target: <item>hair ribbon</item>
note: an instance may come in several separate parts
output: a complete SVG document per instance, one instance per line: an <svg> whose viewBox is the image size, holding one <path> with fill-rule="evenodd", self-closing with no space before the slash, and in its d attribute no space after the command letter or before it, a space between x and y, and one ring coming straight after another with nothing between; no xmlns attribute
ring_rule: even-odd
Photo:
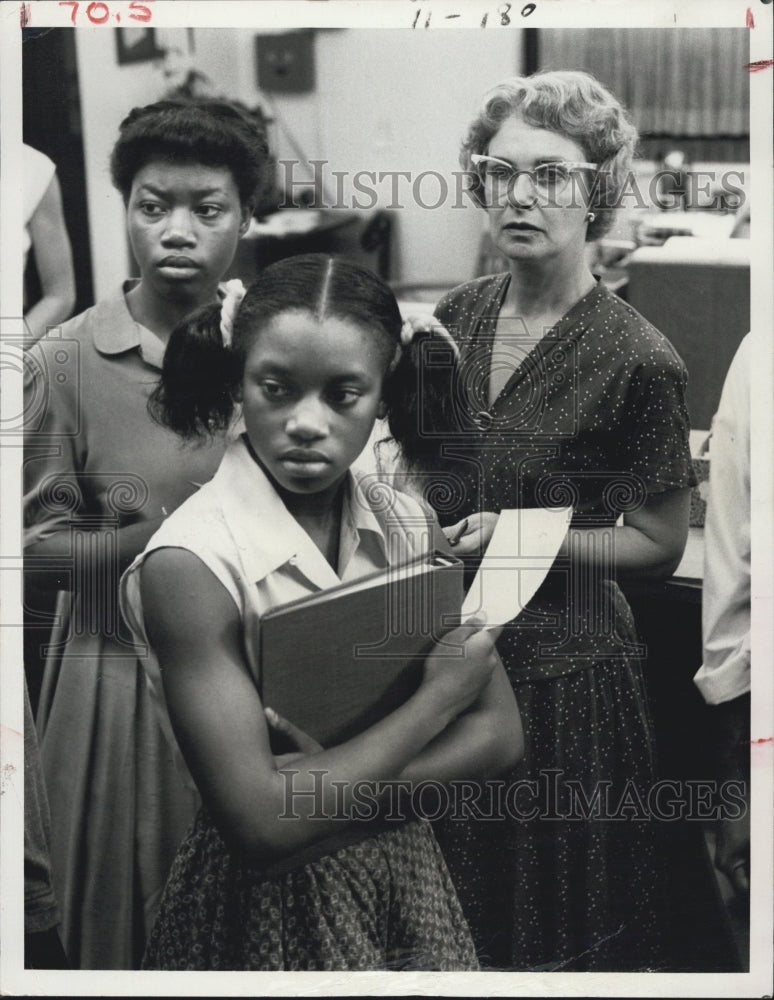
<svg viewBox="0 0 774 1000"><path fill-rule="evenodd" d="M225 293L222 300L220 318L220 330L224 347L231 347L233 340L233 326L238 308L246 292L245 287L240 279L236 278L228 280L224 285Z"/></svg>
<svg viewBox="0 0 774 1000"><path fill-rule="evenodd" d="M409 347L417 333L427 333L436 334L446 341L453 351L455 360L459 360L460 355L459 347L447 329L436 320L434 316L413 316L406 319L401 328L400 336L401 346L405 349Z"/></svg>

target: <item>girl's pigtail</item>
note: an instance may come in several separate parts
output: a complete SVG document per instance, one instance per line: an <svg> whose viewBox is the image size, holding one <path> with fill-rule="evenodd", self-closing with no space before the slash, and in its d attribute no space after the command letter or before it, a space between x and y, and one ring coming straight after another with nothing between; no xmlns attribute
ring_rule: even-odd
<svg viewBox="0 0 774 1000"><path fill-rule="evenodd" d="M398 362L386 379L383 392L391 435L400 447L402 457L410 470L437 470L441 463L441 445L448 442L456 425L455 404L458 394L458 349L447 331L434 321L418 329L406 323L401 338L403 345Z"/></svg>
<svg viewBox="0 0 774 1000"><path fill-rule="evenodd" d="M206 439L228 428L233 417L235 395L239 384L239 366L236 353L231 345L230 325L225 340L221 327L224 320L222 303L205 306L189 316L176 327L170 336L165 353L160 382L149 399L149 410L153 419L186 439Z"/></svg>

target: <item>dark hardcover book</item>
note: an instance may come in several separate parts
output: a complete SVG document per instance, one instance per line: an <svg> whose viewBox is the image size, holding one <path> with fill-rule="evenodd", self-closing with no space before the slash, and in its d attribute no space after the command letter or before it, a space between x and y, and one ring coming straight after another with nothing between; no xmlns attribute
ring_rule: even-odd
<svg viewBox="0 0 774 1000"><path fill-rule="evenodd" d="M431 649L459 624L463 584L462 563L452 556L438 552L272 609L261 619L261 692L264 705L272 708L327 747L337 745L374 724L406 701L420 685L424 660ZM447 643L446 653L451 657L462 655L460 644Z"/></svg>

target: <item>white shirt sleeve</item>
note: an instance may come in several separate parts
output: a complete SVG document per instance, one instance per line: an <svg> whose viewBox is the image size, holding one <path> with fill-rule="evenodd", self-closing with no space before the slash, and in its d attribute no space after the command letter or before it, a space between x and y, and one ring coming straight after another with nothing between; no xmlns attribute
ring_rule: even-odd
<svg viewBox="0 0 774 1000"><path fill-rule="evenodd" d="M26 266L27 258L31 243L28 225L45 194L56 172L56 167L52 160L44 154L30 146L23 144L23 177L22 196L24 229L23 234L23 243L24 265Z"/></svg>
<svg viewBox="0 0 774 1000"><path fill-rule="evenodd" d="M726 377L718 410L713 421L711 438L709 491L705 527L705 556L702 613L703 639L703 662L694 679L706 702L717 704L736 698L750 690L750 416L750 333L739 346Z"/></svg>

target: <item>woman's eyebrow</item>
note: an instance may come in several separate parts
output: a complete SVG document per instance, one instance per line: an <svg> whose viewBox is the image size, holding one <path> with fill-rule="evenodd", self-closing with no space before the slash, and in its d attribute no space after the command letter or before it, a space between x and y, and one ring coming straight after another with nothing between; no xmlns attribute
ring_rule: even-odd
<svg viewBox="0 0 774 1000"><path fill-rule="evenodd" d="M559 154L538 157L534 160L532 165L536 166L544 164L557 163L562 163L577 162L573 160L569 160L565 157ZM515 169L520 169L515 162L503 157L486 154L493 160L503 163Z"/></svg>

